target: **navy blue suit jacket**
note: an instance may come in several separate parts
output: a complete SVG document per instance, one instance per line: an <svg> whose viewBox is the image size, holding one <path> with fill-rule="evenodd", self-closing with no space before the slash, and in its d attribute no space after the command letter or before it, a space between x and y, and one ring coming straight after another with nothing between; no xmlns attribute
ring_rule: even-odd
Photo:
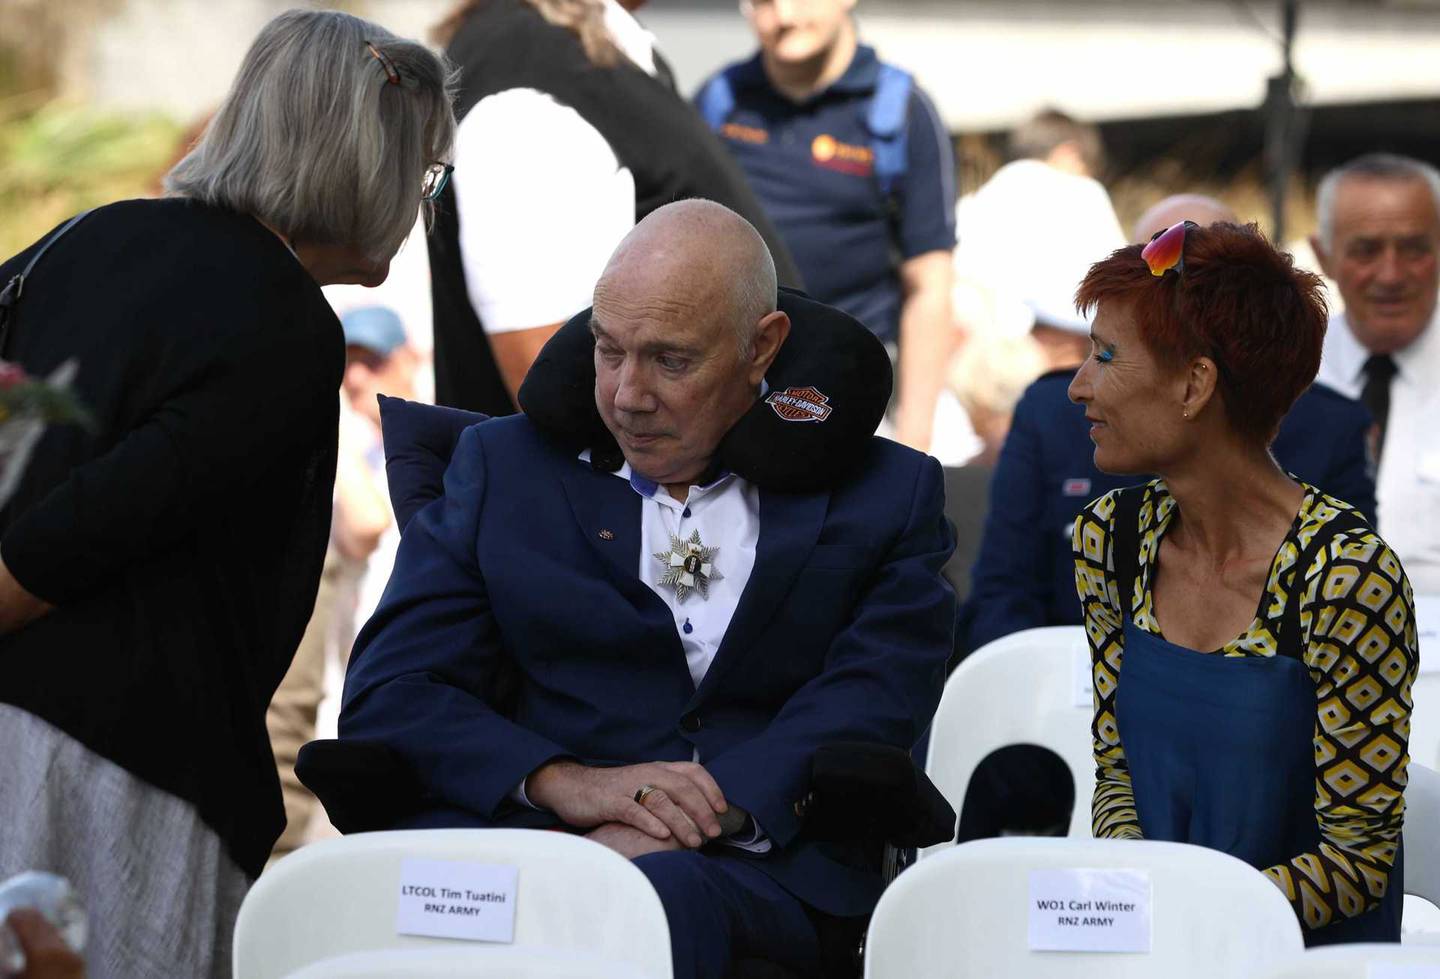
<svg viewBox="0 0 1440 979"><path fill-rule="evenodd" d="M940 571L954 544L943 514L942 472L934 460L885 440L870 439L856 473L827 493L760 492L760 533L752 576L709 671L696 690L668 607L638 576L642 500L625 480L590 467L543 437L525 416L483 422L464 431L445 476L444 496L421 510L405 529L392 576L377 612L361 632L346 680L339 735L385 742L409 763L442 813L424 825L535 826L555 817L516 806L509 794L532 771L550 759L570 755L595 766L699 758L729 799L750 812L772 841L772 852L755 860L795 896L830 914L868 912L883 886L854 848L806 840L802 815L813 753L824 743L855 740L911 747L937 707L954 632L955 600ZM507 669L517 681L506 705L497 710L494 682Z"/></svg>
<svg viewBox="0 0 1440 979"><path fill-rule="evenodd" d="M1067 390L1074 371L1055 371L1033 382L1020 400L992 479L989 511L972 575L972 588L962 613L961 652L968 653L993 640L1026 628L1082 623L1082 613L1075 591L1071 528L1082 506L1112 490L1142 482L1151 477L1104 474L1096 468L1083 407L1068 401ZM1318 383L1304 392L1284 419L1272 449L1280 465L1296 477L1359 509L1372 523L1375 510L1375 485L1366 447L1371 420L1364 406Z"/></svg>

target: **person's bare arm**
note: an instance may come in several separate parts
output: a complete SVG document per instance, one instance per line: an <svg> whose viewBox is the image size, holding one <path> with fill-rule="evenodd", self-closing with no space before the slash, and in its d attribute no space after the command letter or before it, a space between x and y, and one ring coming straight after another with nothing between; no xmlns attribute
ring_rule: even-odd
<svg viewBox="0 0 1440 979"><path fill-rule="evenodd" d="M342 447L337 468L334 522L334 539L341 552L352 559L363 560L375 551L392 520L389 500L383 484L383 475L377 480L359 455Z"/></svg>
<svg viewBox="0 0 1440 979"><path fill-rule="evenodd" d="M899 338L898 400L896 423L896 440L922 451L928 450L931 440L935 406L944 382L945 372L959 335L953 324L951 297L953 270L951 251L937 250L918 255L903 262L900 269L903 298Z"/></svg>
<svg viewBox="0 0 1440 979"><path fill-rule="evenodd" d="M26 624L52 611L55 607L27 591L14 577L2 559L0 559L0 635L8 634L17 630Z"/></svg>
<svg viewBox="0 0 1440 979"><path fill-rule="evenodd" d="M549 325L489 334L488 338L499 372L511 397L518 405L518 392L530 367L545 344L563 324L558 322Z"/></svg>

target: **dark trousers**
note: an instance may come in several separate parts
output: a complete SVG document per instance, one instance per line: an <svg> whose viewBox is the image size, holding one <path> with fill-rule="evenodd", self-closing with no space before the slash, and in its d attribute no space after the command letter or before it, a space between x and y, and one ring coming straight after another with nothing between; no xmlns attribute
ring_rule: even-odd
<svg viewBox="0 0 1440 979"><path fill-rule="evenodd" d="M803 904L743 858L684 850L646 854L633 862L647 876L659 895L669 923L675 979L725 979L736 960L759 959L775 963L801 976L815 976L819 968L819 948L816 933Z"/></svg>

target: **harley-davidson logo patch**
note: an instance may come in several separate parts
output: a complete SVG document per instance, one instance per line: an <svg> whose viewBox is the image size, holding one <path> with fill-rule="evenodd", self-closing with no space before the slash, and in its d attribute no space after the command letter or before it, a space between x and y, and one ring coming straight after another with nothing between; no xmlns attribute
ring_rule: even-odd
<svg viewBox="0 0 1440 979"><path fill-rule="evenodd" d="M807 386L787 388L783 391L775 391L769 394L765 400L782 420L798 422L822 422L830 416L833 407L828 404L828 397L815 388Z"/></svg>

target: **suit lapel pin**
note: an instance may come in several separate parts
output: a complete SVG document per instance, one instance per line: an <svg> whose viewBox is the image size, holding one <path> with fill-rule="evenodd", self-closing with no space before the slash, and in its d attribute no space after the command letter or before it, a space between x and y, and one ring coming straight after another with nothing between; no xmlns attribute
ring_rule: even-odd
<svg viewBox="0 0 1440 979"><path fill-rule="evenodd" d="M603 540L608 541L614 540L615 536L614 532L608 529L602 529L598 531L598 537Z"/></svg>

